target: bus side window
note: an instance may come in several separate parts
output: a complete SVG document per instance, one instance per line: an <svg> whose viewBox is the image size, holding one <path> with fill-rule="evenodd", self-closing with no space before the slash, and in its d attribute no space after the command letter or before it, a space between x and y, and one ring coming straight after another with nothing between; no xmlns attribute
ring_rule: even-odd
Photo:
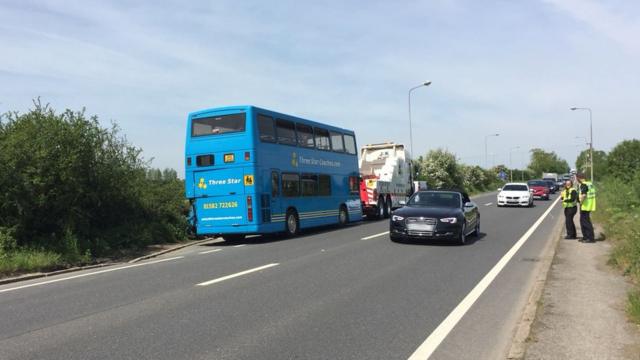
<svg viewBox="0 0 640 360"><path fill-rule="evenodd" d="M271 192L272 198L275 198L279 196L279 176L278 172L274 171L272 171L271 176Z"/></svg>
<svg viewBox="0 0 640 360"><path fill-rule="evenodd" d="M276 135L272 117L266 116L267 115L258 114L257 118L259 131L260 140L264 142L276 142Z"/></svg>
<svg viewBox="0 0 640 360"><path fill-rule="evenodd" d="M313 174L302 174L301 180L302 196L316 196L317 194L318 183L318 179L317 175Z"/></svg>
<svg viewBox="0 0 640 360"><path fill-rule="evenodd" d="M289 145L296 145L296 135L295 126L293 122L281 119L277 119L276 121L277 135L278 143Z"/></svg>
<svg viewBox="0 0 640 360"><path fill-rule="evenodd" d="M359 193L359 183L358 181L359 177L357 176L350 176L349 179L349 189L351 194L355 194Z"/></svg>
<svg viewBox="0 0 640 360"><path fill-rule="evenodd" d="M344 147L343 138L341 133L331 131L330 134L332 150L335 152L344 152Z"/></svg>
<svg viewBox="0 0 640 360"><path fill-rule="evenodd" d="M319 128L314 128L315 138L316 148L322 150L330 150L330 146L329 131L325 129Z"/></svg>
<svg viewBox="0 0 640 360"><path fill-rule="evenodd" d="M299 182L300 178L298 174L294 173L282 173L282 195L285 197L295 197L299 196L300 190Z"/></svg>
<svg viewBox="0 0 640 360"><path fill-rule="evenodd" d="M345 147L346 152L350 154L355 155L356 153L356 149L355 138L351 135L346 135L345 133L344 137Z"/></svg>
<svg viewBox="0 0 640 360"><path fill-rule="evenodd" d="M322 173L319 177L318 181L319 187L318 195L323 196L327 196L331 195L331 177L328 175L322 175Z"/></svg>
<svg viewBox="0 0 640 360"><path fill-rule="evenodd" d="M314 141L314 136L312 126L296 123L296 127L298 139L298 146L312 148L315 146Z"/></svg>

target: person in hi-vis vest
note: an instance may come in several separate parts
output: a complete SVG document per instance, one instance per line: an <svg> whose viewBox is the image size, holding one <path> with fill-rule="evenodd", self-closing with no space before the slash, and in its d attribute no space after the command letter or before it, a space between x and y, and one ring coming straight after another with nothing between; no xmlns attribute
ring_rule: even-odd
<svg viewBox="0 0 640 360"><path fill-rule="evenodd" d="M588 243L592 243L595 242L595 238L593 226L590 217L591 212L596 211L596 191L592 182L586 180L584 174L578 174L577 178L580 184L579 190L580 210L580 224L583 237L580 241Z"/></svg>
<svg viewBox="0 0 640 360"><path fill-rule="evenodd" d="M566 234L565 239L576 239L577 237L576 228L574 222L574 218L577 212L578 198L578 193L576 189L575 189L571 180L566 180L564 188L561 193L562 200L562 204L564 211L565 218Z"/></svg>

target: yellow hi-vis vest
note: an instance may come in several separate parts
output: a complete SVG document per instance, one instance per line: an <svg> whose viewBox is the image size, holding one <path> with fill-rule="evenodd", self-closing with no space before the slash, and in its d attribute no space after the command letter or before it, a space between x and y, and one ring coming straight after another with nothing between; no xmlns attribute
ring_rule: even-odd
<svg viewBox="0 0 640 360"><path fill-rule="evenodd" d="M565 189L562 191L561 196L563 201L562 204L563 208L571 208L576 207L577 203L577 198L578 198L576 189L574 188ZM563 200L571 198L571 194L575 192L576 193L576 197L574 201L570 202L566 202Z"/></svg>
<svg viewBox="0 0 640 360"><path fill-rule="evenodd" d="M589 181L585 181L582 183L588 186L588 190L585 199L582 201L581 206L581 211L595 211L596 209L596 192L595 188L591 182Z"/></svg>

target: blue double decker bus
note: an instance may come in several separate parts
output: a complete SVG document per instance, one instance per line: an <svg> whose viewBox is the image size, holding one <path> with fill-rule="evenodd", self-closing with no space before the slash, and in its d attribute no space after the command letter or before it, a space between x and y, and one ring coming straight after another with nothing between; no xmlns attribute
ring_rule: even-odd
<svg viewBox="0 0 640 360"><path fill-rule="evenodd" d="M186 196L191 202L191 221L197 235L220 235L227 240L243 239L245 235L283 232L291 236L308 227L346 223L363 219L359 195L359 176L355 135L352 131L252 106L230 106L189 113L185 151L185 176Z"/></svg>

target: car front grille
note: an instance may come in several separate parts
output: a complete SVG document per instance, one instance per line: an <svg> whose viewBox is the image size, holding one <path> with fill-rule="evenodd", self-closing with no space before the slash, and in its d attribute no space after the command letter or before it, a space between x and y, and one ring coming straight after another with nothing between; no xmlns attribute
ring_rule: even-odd
<svg viewBox="0 0 640 360"><path fill-rule="evenodd" d="M410 217L406 219L406 223L409 224L417 224L432 225L436 225L437 221L435 218L412 217L411 217Z"/></svg>
<svg viewBox="0 0 640 360"><path fill-rule="evenodd" d="M507 196L507 199L510 200L518 200L521 198L519 197L513 197Z"/></svg>

